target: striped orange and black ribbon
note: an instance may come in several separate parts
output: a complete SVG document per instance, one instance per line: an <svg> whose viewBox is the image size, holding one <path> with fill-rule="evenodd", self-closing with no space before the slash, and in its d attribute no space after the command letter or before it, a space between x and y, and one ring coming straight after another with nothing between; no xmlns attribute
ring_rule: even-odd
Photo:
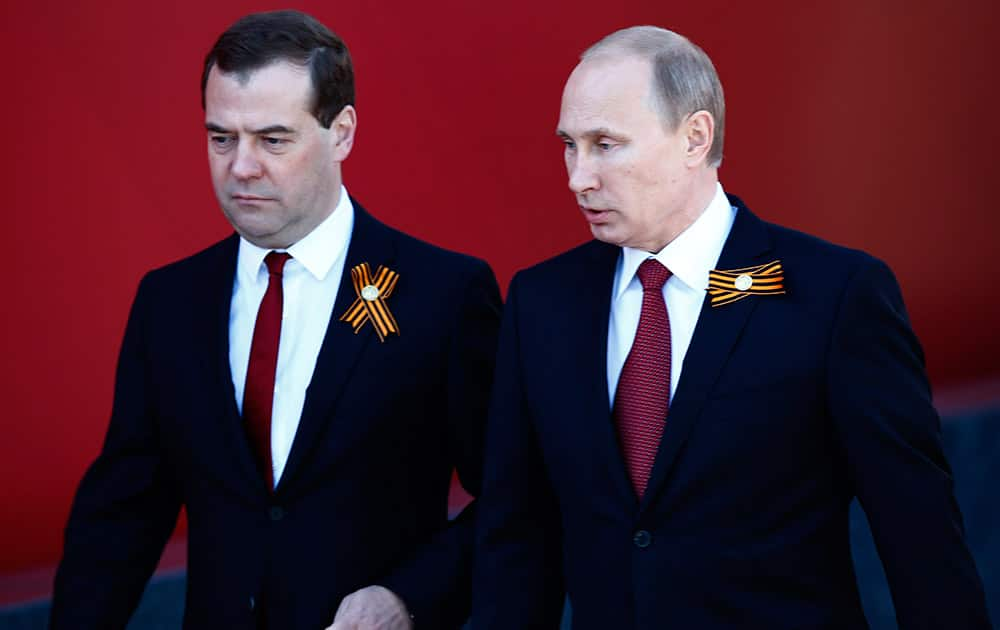
<svg viewBox="0 0 1000 630"><path fill-rule="evenodd" d="M380 265L373 277L368 263L361 263L351 269L352 279L357 298L339 320L352 325L355 334L357 334L364 324L370 320L381 342L385 342L385 338L389 333L400 334L398 325L384 300L391 295L400 275ZM373 287L378 291L373 293L368 300L363 296L367 287Z"/></svg>
<svg viewBox="0 0 1000 630"><path fill-rule="evenodd" d="M735 302L752 295L773 295L785 293L783 271L781 261L774 261L768 264L752 267L728 270L710 270L709 275L709 286L708 291L711 297L711 304L714 308ZM748 278L750 285L745 286Z"/></svg>

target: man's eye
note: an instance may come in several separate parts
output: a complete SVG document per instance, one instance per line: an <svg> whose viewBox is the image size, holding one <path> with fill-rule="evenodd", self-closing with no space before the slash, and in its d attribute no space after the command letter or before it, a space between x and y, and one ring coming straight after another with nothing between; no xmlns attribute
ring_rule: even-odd
<svg viewBox="0 0 1000 630"><path fill-rule="evenodd" d="M267 145L271 147L278 147L284 145L287 141L286 139L273 137L264 137L263 142Z"/></svg>
<svg viewBox="0 0 1000 630"><path fill-rule="evenodd" d="M228 146L231 142L232 138L228 136L220 135L210 136L211 143L219 147L224 147Z"/></svg>
<svg viewBox="0 0 1000 630"><path fill-rule="evenodd" d="M563 142L567 150L572 150L576 148L576 146L574 142L570 140L564 140Z"/></svg>
<svg viewBox="0 0 1000 630"><path fill-rule="evenodd" d="M601 151L610 151L613 145L610 143L606 142L601 142L596 144Z"/></svg>

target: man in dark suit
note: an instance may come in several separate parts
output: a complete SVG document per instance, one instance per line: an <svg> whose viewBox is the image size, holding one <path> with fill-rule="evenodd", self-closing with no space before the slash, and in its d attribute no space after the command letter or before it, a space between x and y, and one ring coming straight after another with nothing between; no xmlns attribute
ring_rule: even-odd
<svg viewBox="0 0 1000 630"><path fill-rule="evenodd" d="M500 299L493 273L484 262L433 247L381 224L346 194L340 168L350 152L356 127L351 61L343 42L313 18L295 11L245 16L223 33L207 57L202 81L210 168L219 204L238 233L193 256L147 274L139 286L121 349L112 415L104 447L80 485L66 531L64 555L56 576L52 628L124 628L184 505L189 525L185 628L354 629L455 628L467 617L473 535L470 511L448 522L447 499L453 467L470 493L479 493L486 406L500 316Z"/></svg>
<svg viewBox="0 0 1000 630"><path fill-rule="evenodd" d="M565 84L558 132L564 142L569 184L596 239L516 275L511 283L501 333L478 518L473 620L475 630L555 628L568 592L574 629L865 629L848 542L848 505L856 495L868 514L890 584L901 628L989 628L983 590L966 545L918 343L910 328L897 284L882 261L760 220L738 199L724 194L716 176L722 156L724 109L722 90L711 62L702 50L678 34L652 27L637 27L612 34L588 50Z"/></svg>

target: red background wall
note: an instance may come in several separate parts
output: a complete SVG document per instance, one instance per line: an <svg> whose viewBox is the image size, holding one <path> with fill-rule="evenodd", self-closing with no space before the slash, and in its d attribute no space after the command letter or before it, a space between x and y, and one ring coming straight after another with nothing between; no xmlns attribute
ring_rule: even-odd
<svg viewBox="0 0 1000 630"><path fill-rule="evenodd" d="M638 23L656 23L686 33L707 50L719 69L730 105L722 183L766 218L868 250L889 262L900 278L917 331L925 343L931 377L938 388L998 375L1000 305L992 263L999 220L988 189L997 173L993 153L998 135L995 37L998 24L994 0L915 2L860 0L824 3L781 2L615 3L600 0L412 3L389 0L382 2L303 2L299 5L338 31L353 49L358 77L359 135L345 172L349 190L382 219L431 241L487 258L504 286L514 271L589 238L566 184L555 127L562 84L582 48L613 29ZM144 271L195 251L230 232L212 197L206 164L198 85L202 57L220 31L242 13L277 7L257 1L142 3L111 0L100 3L6 3L0 10L4 67L3 215L12 220L3 260L3 358L0 395L5 404L0 445L0 573L54 563L74 487L100 445L107 421L116 354L133 290Z"/></svg>

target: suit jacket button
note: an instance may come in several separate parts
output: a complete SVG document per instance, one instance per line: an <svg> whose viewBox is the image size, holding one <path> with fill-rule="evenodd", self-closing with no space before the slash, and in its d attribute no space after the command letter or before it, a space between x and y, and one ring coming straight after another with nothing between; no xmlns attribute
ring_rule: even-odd
<svg viewBox="0 0 1000 630"><path fill-rule="evenodd" d="M269 511L270 517L272 521L279 521L283 519L285 515L285 511L282 507L278 506L272 506Z"/></svg>
<svg viewBox="0 0 1000 630"><path fill-rule="evenodd" d="M652 541L652 536L647 530L638 530L633 537L633 542L636 547L643 549L649 546Z"/></svg>

